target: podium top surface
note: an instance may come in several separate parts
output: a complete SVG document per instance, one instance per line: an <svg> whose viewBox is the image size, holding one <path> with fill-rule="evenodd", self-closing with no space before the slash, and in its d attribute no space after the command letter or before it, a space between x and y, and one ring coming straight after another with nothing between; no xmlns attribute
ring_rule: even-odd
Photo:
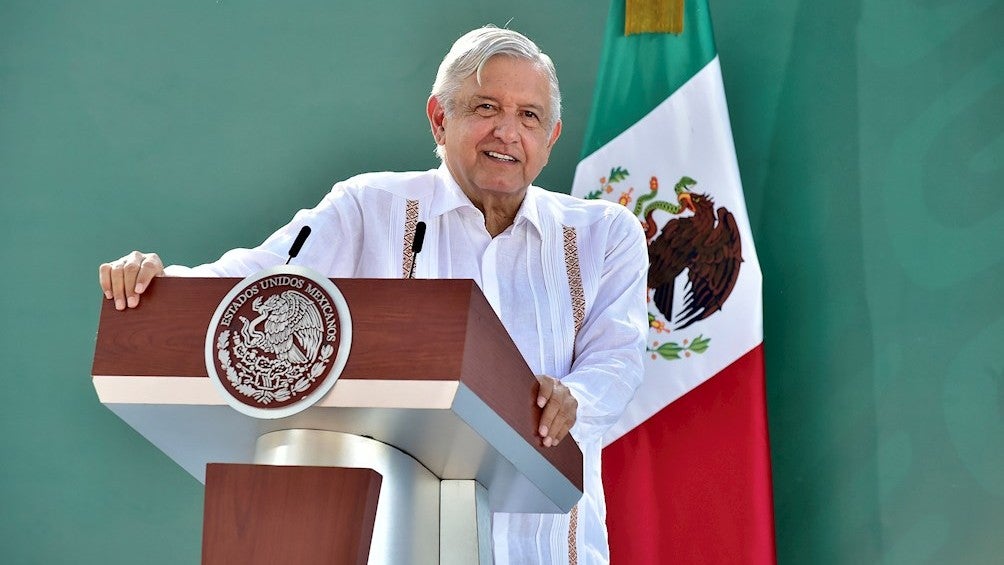
<svg viewBox="0 0 1004 565"><path fill-rule="evenodd" d="M205 461L248 462L256 436L281 428L331 429L370 436L407 451L442 478L476 478L483 481L499 481L520 491L521 476L511 477L501 466L548 476L553 471L581 494L581 452L572 440L544 449L537 434L536 379L477 285L469 280L331 279L348 302L354 333L348 360L334 388L313 407L298 415L266 422L237 413L214 391L205 366L205 334L217 305L241 278L156 278L137 308L118 312L110 300L103 301L92 374L100 400L199 479L203 478ZM230 431L204 446L192 443L204 425ZM473 459L465 464L464 450L471 452ZM494 464L477 459L487 453Z"/></svg>

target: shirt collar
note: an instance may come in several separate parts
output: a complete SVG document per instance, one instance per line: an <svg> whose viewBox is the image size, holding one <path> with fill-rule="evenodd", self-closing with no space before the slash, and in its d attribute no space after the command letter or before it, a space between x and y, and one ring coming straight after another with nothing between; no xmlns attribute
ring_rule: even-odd
<svg viewBox="0 0 1004 565"><path fill-rule="evenodd" d="M436 172L437 178L436 188L429 209L430 217L437 217L453 210L465 207L476 209L473 204L459 186L455 180L444 162L439 167Z"/></svg>
<svg viewBox="0 0 1004 565"><path fill-rule="evenodd" d="M438 184L429 211L429 218L437 217L453 210L466 207L477 209L459 186L444 162L437 170ZM535 227L540 234L541 230L537 199L539 188L531 185L527 189L526 194L513 222L514 226L526 221Z"/></svg>

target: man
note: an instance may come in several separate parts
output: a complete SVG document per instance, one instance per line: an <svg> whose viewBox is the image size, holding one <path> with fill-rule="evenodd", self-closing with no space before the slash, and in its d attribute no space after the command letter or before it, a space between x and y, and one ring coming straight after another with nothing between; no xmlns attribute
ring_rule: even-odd
<svg viewBox="0 0 1004 565"><path fill-rule="evenodd" d="M315 209L300 211L291 222L253 249L233 249L215 262L192 269L176 266L165 269L158 255L136 252L100 267L101 287L119 310L135 307L153 278L160 275L243 276L284 262L292 240L305 224L313 230L296 261L331 277L403 277L412 266L405 250L417 221L427 222L427 236L414 275L423 278L472 278L478 283L539 380L540 434L544 446L558 445L570 431L584 454L584 497L571 515L495 514L493 520L495 563L606 563L608 558L600 467L601 434L617 420L642 378L641 358L647 329L646 296L647 251L638 221L623 207L551 193L531 185L544 166L561 131L559 87L552 62L532 41L513 31L486 26L459 38L441 64L426 109L442 165L437 169L423 172L364 174L337 184Z"/></svg>

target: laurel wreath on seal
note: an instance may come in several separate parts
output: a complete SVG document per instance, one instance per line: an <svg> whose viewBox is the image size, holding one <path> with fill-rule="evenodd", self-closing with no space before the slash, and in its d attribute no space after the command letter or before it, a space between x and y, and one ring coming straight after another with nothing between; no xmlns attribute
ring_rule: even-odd
<svg viewBox="0 0 1004 565"><path fill-rule="evenodd" d="M260 355L253 349L248 349L238 333L234 335L233 348L239 359L235 366L230 353L230 330L223 330L218 337L216 346L218 359L233 389L261 404L269 404L275 401L281 402L294 399L309 388L325 370L334 352L334 348L329 344L324 345L318 353L318 357L313 363L295 364L285 360L271 359ZM253 384L264 378L275 378L280 387L262 388Z"/></svg>

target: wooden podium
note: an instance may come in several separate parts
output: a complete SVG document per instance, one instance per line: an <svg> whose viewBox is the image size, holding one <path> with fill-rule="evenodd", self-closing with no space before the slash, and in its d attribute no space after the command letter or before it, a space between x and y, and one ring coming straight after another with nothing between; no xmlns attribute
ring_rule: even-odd
<svg viewBox="0 0 1004 565"><path fill-rule="evenodd" d="M226 403L209 379L205 363L205 332L220 301L241 279L161 277L150 286L138 308L119 313L109 300L103 301L92 373L99 400L206 486L202 563L490 563L490 511L567 513L582 496L582 455L573 440L545 449L535 432L540 411L536 406L536 380L477 285L469 280L333 279L349 306L353 333L349 358L334 388L311 408L278 420L257 419L237 412Z"/></svg>

